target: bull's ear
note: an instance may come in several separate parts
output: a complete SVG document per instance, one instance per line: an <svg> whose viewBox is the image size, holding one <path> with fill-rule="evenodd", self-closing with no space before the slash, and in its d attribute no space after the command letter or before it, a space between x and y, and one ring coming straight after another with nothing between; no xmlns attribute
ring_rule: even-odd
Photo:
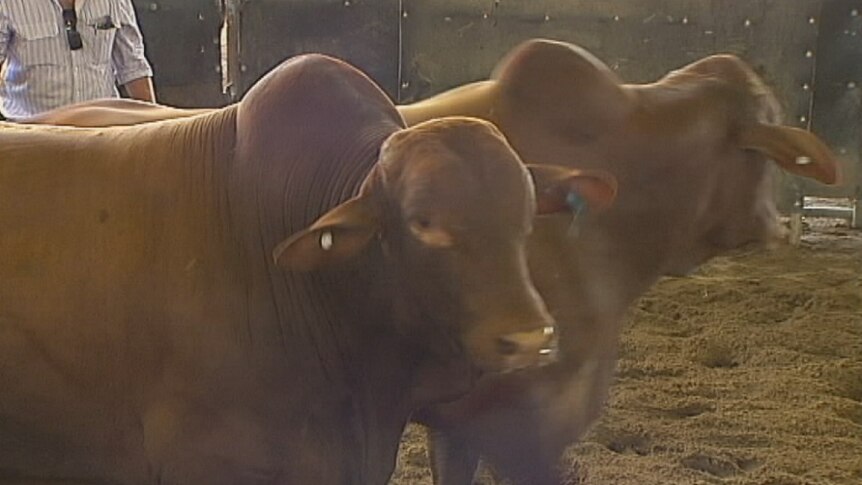
<svg viewBox="0 0 862 485"><path fill-rule="evenodd" d="M534 165L526 165L532 176L536 189L537 214L541 215L565 212L579 212L587 210L594 212L604 210L611 206L616 197L617 189L617 182L615 177L607 172L599 170L581 170L549 165Z"/></svg>
<svg viewBox="0 0 862 485"><path fill-rule="evenodd" d="M797 128L785 126L758 123L740 133L739 143L741 148L755 150L773 160L785 171L798 175L814 179L826 184L836 184L839 179L839 163L830 149L815 135L807 131Z"/></svg>
<svg viewBox="0 0 862 485"><path fill-rule="evenodd" d="M382 215L378 205L371 196L358 196L339 205L320 217L312 226L296 234L279 244L273 252L276 264L282 268L297 271L308 271L343 262L357 256L380 231Z"/></svg>

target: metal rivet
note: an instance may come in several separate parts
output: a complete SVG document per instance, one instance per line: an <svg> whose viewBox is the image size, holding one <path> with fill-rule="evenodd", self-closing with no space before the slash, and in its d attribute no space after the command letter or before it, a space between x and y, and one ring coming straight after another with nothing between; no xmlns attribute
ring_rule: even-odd
<svg viewBox="0 0 862 485"><path fill-rule="evenodd" d="M744 26L746 27L750 27L752 23L751 20L747 19L744 22Z"/></svg>
<svg viewBox="0 0 862 485"><path fill-rule="evenodd" d="M410 83L408 82L403 82L401 85L402 88L408 88Z"/></svg>
<svg viewBox="0 0 862 485"><path fill-rule="evenodd" d="M816 19L814 17L810 17L808 20L809 24L813 24L812 25L816 23Z"/></svg>
<svg viewBox="0 0 862 485"><path fill-rule="evenodd" d="M804 156L800 156L795 159L795 164L801 166L808 165L812 163L812 159L810 157Z"/></svg>
<svg viewBox="0 0 862 485"><path fill-rule="evenodd" d="M347 7L348 7L352 4L351 3L349 0L345 0L344 2L344 6Z"/></svg>
<svg viewBox="0 0 862 485"><path fill-rule="evenodd" d="M619 21L620 19L621 18L617 15L616 14L613 18L614 21Z"/></svg>
<svg viewBox="0 0 862 485"><path fill-rule="evenodd" d="M333 246L333 235L331 231L326 231L321 233L320 240L320 247L325 251L329 251Z"/></svg>
<svg viewBox="0 0 862 485"><path fill-rule="evenodd" d="M488 18L488 14L487 13L483 13L483 19L487 19Z"/></svg>
<svg viewBox="0 0 862 485"><path fill-rule="evenodd" d="M809 83L803 83L802 88L802 89L807 91L808 89L809 91L810 87Z"/></svg>
<svg viewBox="0 0 862 485"><path fill-rule="evenodd" d="M813 56L813 51L809 50L808 49L805 53L805 57L808 58L812 58Z"/></svg>
<svg viewBox="0 0 862 485"><path fill-rule="evenodd" d="M159 7L157 3L154 2L149 4L149 10L154 12L158 10L159 8Z"/></svg>
<svg viewBox="0 0 862 485"><path fill-rule="evenodd" d="M852 89L856 88L856 83L853 81L851 81L847 83L847 87L848 89Z"/></svg>
<svg viewBox="0 0 862 485"><path fill-rule="evenodd" d="M198 18L199 21L203 21L205 20L203 14L201 14L199 13L197 18Z"/></svg>
<svg viewBox="0 0 862 485"><path fill-rule="evenodd" d="M550 20L550 16L546 14L544 17L544 21L546 21L546 22Z"/></svg>
<svg viewBox="0 0 862 485"><path fill-rule="evenodd" d="M240 67L241 72L246 72L248 70L247 65L242 64Z"/></svg>
<svg viewBox="0 0 862 485"><path fill-rule="evenodd" d="M682 24L688 24L689 20L688 17L683 17L682 22Z"/></svg>
<svg viewBox="0 0 862 485"><path fill-rule="evenodd" d="M703 34L708 35L712 35L715 33L711 30L707 30L703 32L705 33Z"/></svg>
<svg viewBox="0 0 862 485"><path fill-rule="evenodd" d="M854 17L858 16L859 13L857 8L856 10L855 8L851 10L850 15Z"/></svg>
<svg viewBox="0 0 862 485"><path fill-rule="evenodd" d="M221 71L221 66L217 65L214 68L214 69L216 73L220 73Z"/></svg>
<svg viewBox="0 0 862 485"><path fill-rule="evenodd" d="M403 19L404 18L407 18L408 16L407 10L406 12L405 10L402 14Z"/></svg>
<svg viewBox="0 0 862 485"><path fill-rule="evenodd" d="M444 21L446 22L450 22L452 21L452 17L446 16L448 17L444 17Z"/></svg>
<svg viewBox="0 0 862 485"><path fill-rule="evenodd" d="M807 117L803 115L799 117L799 121L802 123L805 123L807 121Z"/></svg>
<svg viewBox="0 0 862 485"><path fill-rule="evenodd" d="M840 148L839 151L839 153L843 155L846 154L847 154L848 150L845 148Z"/></svg>

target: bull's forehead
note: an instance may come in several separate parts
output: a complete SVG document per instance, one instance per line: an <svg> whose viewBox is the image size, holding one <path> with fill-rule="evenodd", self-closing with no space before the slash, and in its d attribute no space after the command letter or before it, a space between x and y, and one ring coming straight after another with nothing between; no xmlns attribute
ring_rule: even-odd
<svg viewBox="0 0 862 485"><path fill-rule="evenodd" d="M518 157L499 132L489 123L468 118L451 118L424 123L393 136L386 145L381 160L390 189L399 200L403 210L407 212L429 212L442 220L460 224L471 224L479 220L504 222L520 226L528 225L534 209L533 185L528 173Z"/></svg>

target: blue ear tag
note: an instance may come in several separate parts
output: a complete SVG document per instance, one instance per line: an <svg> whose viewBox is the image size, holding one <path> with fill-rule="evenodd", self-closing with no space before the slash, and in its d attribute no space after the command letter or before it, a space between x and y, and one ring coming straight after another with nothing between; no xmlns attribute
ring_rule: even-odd
<svg viewBox="0 0 862 485"><path fill-rule="evenodd" d="M573 214L572 221L568 230L568 236L572 238L578 237L580 228L578 218L583 214L587 213L588 209L588 204L586 200L581 197L576 191L570 191L566 196L565 202Z"/></svg>

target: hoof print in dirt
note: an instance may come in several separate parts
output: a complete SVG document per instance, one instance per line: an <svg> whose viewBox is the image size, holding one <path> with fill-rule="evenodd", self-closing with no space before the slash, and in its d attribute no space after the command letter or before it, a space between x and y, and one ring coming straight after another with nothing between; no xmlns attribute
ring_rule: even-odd
<svg viewBox="0 0 862 485"><path fill-rule="evenodd" d="M716 340L711 340L703 339L696 343L691 350L693 361L708 368L717 369L729 369L737 367L742 363L742 356L740 351L730 344Z"/></svg>
<svg viewBox="0 0 862 485"><path fill-rule="evenodd" d="M651 453L652 449L652 440L650 437L633 433L624 433L614 436L606 436L602 441L604 446L615 453L622 454L635 454L641 456L645 456Z"/></svg>
<svg viewBox="0 0 862 485"><path fill-rule="evenodd" d="M683 419L695 417L715 410L715 405L710 403L702 402L692 402L665 410L670 417Z"/></svg>
<svg viewBox="0 0 862 485"><path fill-rule="evenodd" d="M703 454L694 454L681 460L682 464L688 468L706 473L721 478L726 478L753 471L763 465L762 461L755 459L739 459L724 457L711 456Z"/></svg>
<svg viewBox="0 0 862 485"><path fill-rule="evenodd" d="M862 365L856 365L840 365L830 373L826 380L830 383L833 388L833 395L851 400L862 404Z"/></svg>

